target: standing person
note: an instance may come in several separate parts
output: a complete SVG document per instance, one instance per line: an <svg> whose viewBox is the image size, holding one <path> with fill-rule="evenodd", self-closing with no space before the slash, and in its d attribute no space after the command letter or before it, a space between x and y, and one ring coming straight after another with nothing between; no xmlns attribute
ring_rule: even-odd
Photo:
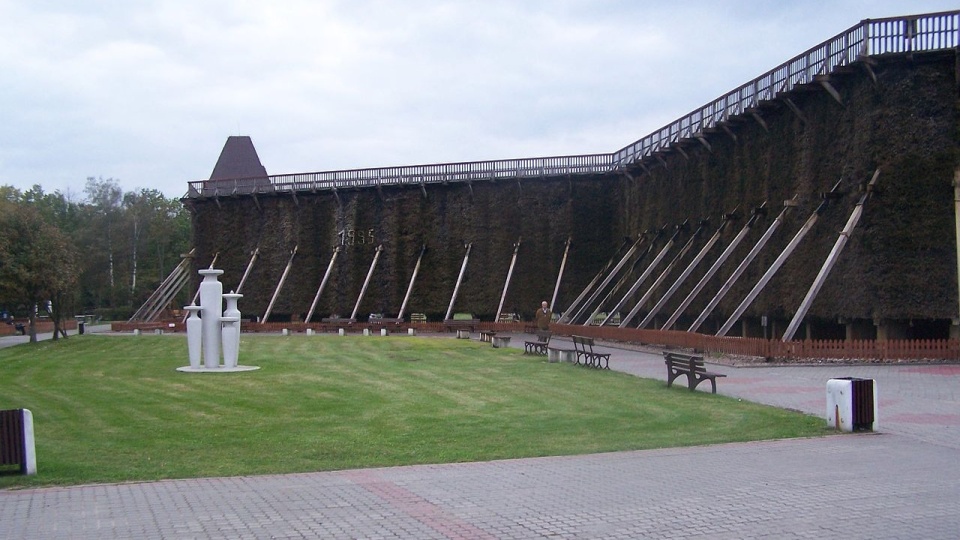
<svg viewBox="0 0 960 540"><path fill-rule="evenodd" d="M541 308L536 311L535 318L537 329L543 331L549 331L549 326L552 319L552 311L549 309L547 301L543 301L541 304Z"/></svg>

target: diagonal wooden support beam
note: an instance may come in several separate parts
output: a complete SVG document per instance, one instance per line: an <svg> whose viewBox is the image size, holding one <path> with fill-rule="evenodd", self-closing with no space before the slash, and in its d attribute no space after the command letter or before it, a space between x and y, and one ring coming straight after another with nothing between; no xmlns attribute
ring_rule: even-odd
<svg viewBox="0 0 960 540"><path fill-rule="evenodd" d="M862 215L864 203L873 191L881 170L877 169L860 198L838 238L833 248L824 262L819 272L784 334L782 338L784 342L791 341L830 272Z"/></svg>
<svg viewBox="0 0 960 540"><path fill-rule="evenodd" d="M816 78L820 84L840 105L844 105L842 98L837 90L833 86L829 80L826 76L821 76Z"/></svg>
<svg viewBox="0 0 960 540"><path fill-rule="evenodd" d="M736 135L730 128L726 123L722 124L721 123L721 128L732 138L735 143L738 142L737 136Z"/></svg>
<svg viewBox="0 0 960 540"><path fill-rule="evenodd" d="M782 100L793 113L797 116L799 120L805 124L807 123L807 120L796 104L788 97L783 97Z"/></svg>
<svg viewBox="0 0 960 540"><path fill-rule="evenodd" d="M757 111L756 109L751 109L749 112L750 114L766 132L769 132L769 128L767 124Z"/></svg>
<svg viewBox="0 0 960 540"><path fill-rule="evenodd" d="M707 149L709 151L712 153L712 147L709 143L707 139L702 135L697 135L696 138L700 143L704 145Z"/></svg>

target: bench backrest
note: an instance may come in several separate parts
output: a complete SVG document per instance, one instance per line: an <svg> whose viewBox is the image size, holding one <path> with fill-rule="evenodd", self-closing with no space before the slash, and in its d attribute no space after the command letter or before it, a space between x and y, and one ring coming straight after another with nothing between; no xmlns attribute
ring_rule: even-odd
<svg viewBox="0 0 960 540"><path fill-rule="evenodd" d="M702 373L706 371L704 361L702 356L682 353L664 352L665 361L671 367L675 365L682 367L696 373Z"/></svg>
<svg viewBox="0 0 960 540"><path fill-rule="evenodd" d="M594 339L588 337L572 335L571 337L573 341L575 348L580 352L588 352L592 354L593 352Z"/></svg>

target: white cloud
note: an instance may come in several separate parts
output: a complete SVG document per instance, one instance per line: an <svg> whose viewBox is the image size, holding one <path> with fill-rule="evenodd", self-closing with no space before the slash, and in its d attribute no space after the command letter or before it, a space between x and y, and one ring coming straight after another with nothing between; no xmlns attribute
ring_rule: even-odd
<svg viewBox="0 0 960 540"><path fill-rule="evenodd" d="M339 168L614 151L865 18L954 9L943 1L916 1L908 9L893 1L817 0L796 3L677 1L668 4L622 0L580 1L327 1L285 0L281 2L157 0L145 1L0 1L0 182L26 187L37 182L49 190L80 186L87 176L115 177L126 190L153 186L172 196L183 194L187 182L208 176L228 135L250 134L268 171L275 174Z"/></svg>

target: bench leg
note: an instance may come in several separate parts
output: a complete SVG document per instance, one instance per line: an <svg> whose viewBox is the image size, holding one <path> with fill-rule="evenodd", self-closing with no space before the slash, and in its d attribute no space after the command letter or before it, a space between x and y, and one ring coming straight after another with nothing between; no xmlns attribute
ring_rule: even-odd
<svg viewBox="0 0 960 540"><path fill-rule="evenodd" d="M675 380L680 374L681 373L674 372L669 368L668 367L668 371L667 386L668 388L672 386L672 384Z"/></svg>
<svg viewBox="0 0 960 540"><path fill-rule="evenodd" d="M694 391L699 384L705 380L709 380L711 384L712 388L712 393L716 395L716 382L715 377L710 376L694 377L692 373L688 374L689 384L690 391Z"/></svg>

